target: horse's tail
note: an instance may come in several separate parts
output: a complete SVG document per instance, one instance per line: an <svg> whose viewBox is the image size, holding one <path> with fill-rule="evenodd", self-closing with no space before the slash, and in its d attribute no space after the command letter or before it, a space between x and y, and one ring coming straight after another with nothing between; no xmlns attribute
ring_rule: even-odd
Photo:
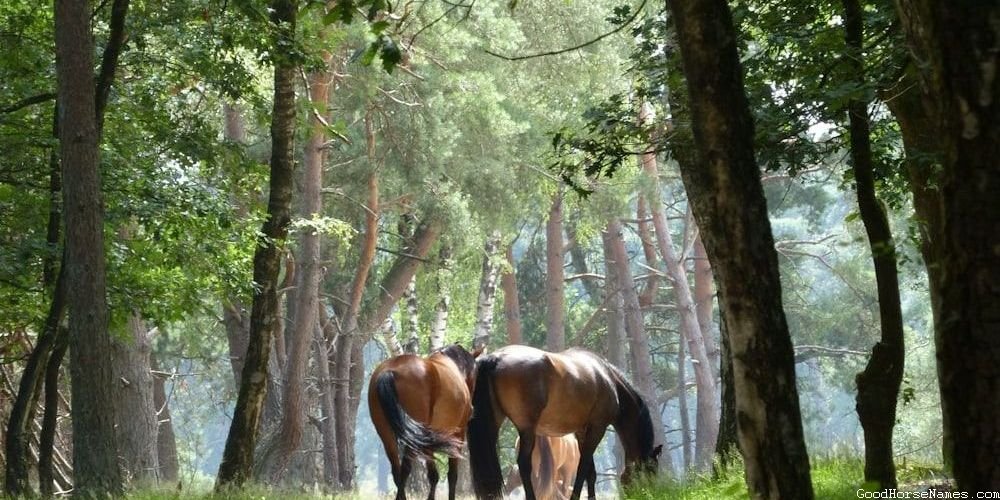
<svg viewBox="0 0 1000 500"><path fill-rule="evenodd" d="M428 457L437 452L442 452L456 458L461 456L462 443L460 439L440 433L413 419L401 406L399 399L395 381L395 374L391 371L384 371L376 378L375 389L379 403L399 446L401 455L411 454Z"/></svg>
<svg viewBox="0 0 1000 500"><path fill-rule="evenodd" d="M493 380L499 359L493 355L478 359L476 382L473 398L474 411L468 426L468 439L472 482L477 498L483 500L495 500L503 497L503 480L497 447L499 428L496 412Z"/></svg>
<svg viewBox="0 0 1000 500"><path fill-rule="evenodd" d="M539 451L539 456L540 462L538 468L538 487L542 496L546 497L550 497L555 488L554 463L553 451L548 436L536 435L535 444Z"/></svg>

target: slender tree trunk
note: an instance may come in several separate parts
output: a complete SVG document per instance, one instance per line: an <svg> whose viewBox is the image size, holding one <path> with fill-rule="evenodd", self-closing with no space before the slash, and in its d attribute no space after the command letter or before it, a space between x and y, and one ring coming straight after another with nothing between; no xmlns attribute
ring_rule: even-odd
<svg viewBox="0 0 1000 500"><path fill-rule="evenodd" d="M123 480L117 461L117 443L114 430L116 409L109 334L103 223L104 216L99 169L99 134L93 61L94 44L91 29L90 2L82 0L60 0L55 3L56 65L60 112L60 138L66 230L66 279L70 330L75 490L80 495L120 494L123 490Z"/></svg>
<svg viewBox="0 0 1000 500"><path fill-rule="evenodd" d="M940 302L936 330L938 370L946 435L951 438L944 455L953 457L953 472L959 489L967 491L1000 490L1000 463L995 459L1000 450L1000 407L994 402L1000 390L1000 340L997 334L1000 303L996 283L1000 281L1000 259L996 258L1000 242L1000 175L996 165L1000 152L1000 80L997 76L1000 8L999 2L936 2L925 0L896 0L911 51L926 70L921 76L924 101L932 120L922 126L938 137L943 164L937 188L941 198L941 232L933 235L940 245L939 272L931 281Z"/></svg>
<svg viewBox="0 0 1000 500"><path fill-rule="evenodd" d="M724 314L729 323L741 447L744 454L747 484L752 497L761 499L792 498L807 500L813 497L796 386L792 345L782 305L778 263L753 146L753 122L743 84L736 43L738 39L727 3L722 0L667 0L676 28L691 103L694 137L700 160L698 168L681 168L682 177L724 300Z"/></svg>
<svg viewBox="0 0 1000 500"><path fill-rule="evenodd" d="M452 249L450 244L442 243L439 252L440 266L436 273L435 279L439 296L439 300L435 306L435 311L430 330L428 352L434 352L444 347L444 340L446 335L451 296L450 282L451 278L451 269L454 264L452 257Z"/></svg>
<svg viewBox="0 0 1000 500"><path fill-rule="evenodd" d="M405 326L406 341L403 347L404 352L410 354L418 354L420 343L419 313L418 300L416 288L416 276L414 275L410 280L404 292L402 299L405 305L404 318L402 322Z"/></svg>
<svg viewBox="0 0 1000 500"><path fill-rule="evenodd" d="M864 432L865 446L865 481L878 484L881 489L895 488L897 484L893 456L892 438L896 417L896 406L904 368L904 334L896 262L895 246L886 212L876 195L867 99L855 98L849 101L848 108L850 155L860 215L867 233L875 270L880 313L881 335L864 370L856 376L858 391L856 399L858 416ZM863 12L860 0L843 0L846 49L844 58L850 77L857 86L863 89L865 85L863 50Z"/></svg>
<svg viewBox="0 0 1000 500"><path fill-rule="evenodd" d="M323 334L322 328L317 324L314 329L314 361L317 372L321 419L318 424L322 439L323 477L325 489L331 491L338 487L338 458L336 442L336 432L334 418L334 385L331 379L328 344Z"/></svg>
<svg viewBox="0 0 1000 500"><path fill-rule="evenodd" d="M242 373L249 340L249 312L243 302L237 298L231 297L222 303L223 315L223 322L226 329L230 361L236 387L240 386ZM244 119L236 105L228 102L223 105L224 131L224 138L233 143L243 145L246 141L246 132ZM245 217L249 214L247 210L241 203L235 202L238 217Z"/></svg>
<svg viewBox="0 0 1000 500"><path fill-rule="evenodd" d="M275 25L274 56L274 99L271 129L272 145L268 217L263 226L261 239L254 256L254 291L250 325L250 336L237 403L217 479L217 489L242 486L251 476L259 423L267 385L272 336L280 319L276 315L279 308L277 290L281 256L280 248L287 236L290 218L294 163L294 133L296 117L295 96L295 62L279 51L279 47L288 47L294 43L298 4L295 0L273 0L272 5L271 22Z"/></svg>
<svg viewBox="0 0 1000 500"><path fill-rule="evenodd" d="M678 341L677 366L678 389L678 406L680 417L682 455L683 459L683 473L687 473L692 466L690 420L688 405L686 371L686 359L684 347L684 339L679 336Z"/></svg>
<svg viewBox="0 0 1000 500"><path fill-rule="evenodd" d="M642 167L652 187L650 198L650 208L657 244L673 289L683 338L687 341L692 358L697 391L696 437L695 462L698 469L703 470L711 464L718 432L719 406L713 370L707 352L703 330L698 320L695 302L684 266L683 257L674 248L661 198L657 160L655 150L650 148L641 155ZM643 105L639 115L640 123L649 120L648 105Z"/></svg>
<svg viewBox="0 0 1000 500"><path fill-rule="evenodd" d="M625 330L628 336L633 368L633 377L653 414L653 422L654 444L666 444L664 428L659 410L660 406L654 378L649 342L645 330L643 314L638 302L638 295L629 264L622 233L622 227L618 219L612 219L605 228L609 236L617 281L623 297L625 325ZM668 455L663 456L661 467L667 469L672 468Z"/></svg>
<svg viewBox="0 0 1000 500"><path fill-rule="evenodd" d="M656 269L657 265L656 247L650 230L648 218L648 210L645 196L640 194L638 198L636 216L638 221L637 226L638 232L640 239L646 264L649 268ZM649 308L655 301L657 289L659 285L659 275L655 273L651 273L646 280L643 288L639 295L640 305L645 309Z"/></svg>
<svg viewBox="0 0 1000 500"><path fill-rule="evenodd" d="M577 226L580 217L578 211L565 226L567 244L570 256L570 262L575 273L586 276L590 274L588 267L586 256L586 250L579 240L577 233ZM603 301L602 291L597 281L584 276L580 281L586 292L589 302L595 306L599 304Z"/></svg>
<svg viewBox="0 0 1000 500"><path fill-rule="evenodd" d="M546 226L546 350L553 352L562 351L565 347L565 328L564 319L565 309L563 241L563 222L562 207L563 195L561 191L555 195L551 205Z"/></svg>
<svg viewBox="0 0 1000 500"><path fill-rule="evenodd" d="M609 361L624 372L628 372L627 347L625 328L624 307L624 302L617 272L616 260L614 256L613 241L615 237L608 231L602 231L603 250L605 262L605 283L607 328L606 343L607 356Z"/></svg>
<svg viewBox="0 0 1000 500"><path fill-rule="evenodd" d="M505 325L508 344L518 344L522 343L522 337L520 313L520 307L518 294L516 276L516 268L513 255L513 246L511 245L506 248L506 257L507 263L510 268L509 272L503 273L501 277L501 286L503 290L504 298L504 309Z"/></svg>
<svg viewBox="0 0 1000 500"><path fill-rule="evenodd" d="M115 396L120 409L115 426L122 465L130 487L145 488L155 486L159 480L156 407L154 401L154 391L150 360L152 337L139 312L133 312L127 319L125 340L114 339L112 343L116 386Z"/></svg>
<svg viewBox="0 0 1000 500"><path fill-rule="evenodd" d="M720 368L720 348L713 338L714 284L714 279L709 259L699 233L695 238L693 243L694 277L693 297L695 302L695 310L708 358L711 365L713 375L718 376Z"/></svg>
<svg viewBox="0 0 1000 500"><path fill-rule="evenodd" d="M59 477L55 461L56 450L55 446L61 397L59 391L60 368L69 344L68 331L67 327L59 327L59 332L55 341L50 358L46 366L45 381L45 406L39 440L39 458L38 463L39 489L42 496L50 497L55 494L55 485ZM67 488L68 483L61 486Z"/></svg>
<svg viewBox="0 0 1000 500"><path fill-rule="evenodd" d="M159 470L159 476L162 482L169 484L176 484L179 478L179 468L176 439L166 391L165 382L170 376L161 371L155 353L150 354L150 363L153 373L153 391L157 422L157 451Z"/></svg>
<svg viewBox="0 0 1000 500"><path fill-rule="evenodd" d="M476 312L476 320L472 346L477 349L489 345L493 324L493 312L499 271L498 252L500 241L500 235L499 231L494 231L487 239L484 245L484 253Z"/></svg>

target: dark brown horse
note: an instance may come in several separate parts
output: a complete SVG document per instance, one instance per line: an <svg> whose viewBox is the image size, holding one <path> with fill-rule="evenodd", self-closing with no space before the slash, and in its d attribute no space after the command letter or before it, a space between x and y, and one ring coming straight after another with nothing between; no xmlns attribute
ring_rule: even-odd
<svg viewBox="0 0 1000 500"><path fill-rule="evenodd" d="M580 454L578 442L574 434L568 434L560 437L536 436L535 447L532 456L532 485L537 496L547 499L565 500L570 497L574 479L580 460ZM511 469L507 479L506 490L511 491L522 483L517 467ZM514 448L519 449L520 445L519 440Z"/></svg>
<svg viewBox="0 0 1000 500"><path fill-rule="evenodd" d="M585 480L590 498L595 498L596 472L593 455L608 426L613 425L624 448L626 465L622 478L623 484L627 484L636 472L651 473L655 471L662 445L654 447L653 424L649 409L639 394L618 370L599 356L582 349L571 349L558 353L550 353L526 346L508 346L478 360L477 381L473 396L474 414L469 424L469 445L473 486L479 499L494 500L502 499L503 483L497 448L499 430L504 420L509 418L519 433L520 445L517 461L527 500L536 500L536 495L531 483L531 458L537 436L558 436L573 433L579 441L580 461L576 472L571 498L578 500Z"/></svg>
<svg viewBox="0 0 1000 500"><path fill-rule="evenodd" d="M427 358L406 354L388 359L375 368L370 381L368 401L371 418L389 458L394 481L397 488L396 500L406 500L405 487L414 459L425 460L430 487L428 499L433 500L439 476L433 454L439 451L449 456L448 482L449 486L449 499L455 499L457 475L457 463L465 439L466 425L471 413L471 394L475 379L475 359L482 350L471 353L456 344L441 349Z"/></svg>

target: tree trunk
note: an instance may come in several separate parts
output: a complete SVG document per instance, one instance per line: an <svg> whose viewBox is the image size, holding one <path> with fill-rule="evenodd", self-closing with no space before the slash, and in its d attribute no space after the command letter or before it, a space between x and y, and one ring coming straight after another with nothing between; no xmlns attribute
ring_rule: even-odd
<svg viewBox="0 0 1000 500"><path fill-rule="evenodd" d="M476 321L474 329L472 348L477 349L489 345L493 324L493 314L499 269L498 252L500 241L500 235L499 231L494 231L485 242L480 284L476 312Z"/></svg>
<svg viewBox="0 0 1000 500"><path fill-rule="evenodd" d="M567 244L570 256L570 262L575 273L586 276L590 274L587 263L586 254L586 250L580 243L577 234L577 226L580 216L578 211L565 226ZM589 301L592 305L596 306L602 302L603 298L601 288L596 281L588 277L584 277L580 281L586 292Z"/></svg>
<svg viewBox="0 0 1000 500"><path fill-rule="evenodd" d="M29 475L30 464L29 449L33 431L31 427L47 371L47 367L52 361L54 346L68 341L68 332L60 332L59 324L67 308L66 267L64 262L57 277L52 300L45 323L22 373L16 397L11 408L6 430L5 453L5 490L7 494L14 497L30 494Z"/></svg>
<svg viewBox="0 0 1000 500"><path fill-rule="evenodd" d="M881 339L875 346L865 369L855 377L858 389L856 409L864 432L865 448L865 481L878 484L881 489L895 488L897 484L893 456L892 438L896 417L896 408L904 367L904 334L896 262L895 245L886 213L876 195L867 99L857 97L849 101L848 108L850 155L860 215L868 236L876 276L881 328ZM863 12L860 0L843 0L846 47L844 57L848 73L860 90L865 87L863 44Z"/></svg>
<svg viewBox="0 0 1000 500"><path fill-rule="evenodd" d="M123 490L122 476L117 461L117 443L115 435L116 400L111 358L111 340L108 329L109 316L106 294L106 263L104 249L104 216L99 169L99 137L93 59L94 46L91 24L90 2L83 0L60 0L55 3L56 65L60 112L60 137L66 234L66 279L69 320L72 397L75 491L80 495L120 494Z"/></svg>
<svg viewBox="0 0 1000 500"><path fill-rule="evenodd" d="M254 289L250 326L250 338L242 374L239 394L217 479L217 489L242 486L251 476L259 423L267 385L272 336L281 319L276 316L279 307L277 291L279 271L281 264L281 247L287 236L290 218L294 165L294 134L296 117L295 96L296 63L278 48L293 46L298 6L296 0L273 0L271 20L276 29L272 52L275 61L274 76L274 98L271 129L272 147L268 214L254 258Z"/></svg>
<svg viewBox="0 0 1000 500"><path fill-rule="evenodd" d="M941 232L933 235L940 244L939 274L931 285L937 289L940 313L936 321L937 356L944 420L951 443L945 454L953 456L953 472L959 489L968 491L1000 490L1000 463L995 459L1000 450L1000 407L994 402L1000 390L1000 337L996 334L1000 320L1000 296L995 285L1000 279L1000 259L996 259L1000 240L1000 172L996 167L1000 151L1000 79L996 78L998 57L1000 2L935 2L924 0L897 0L898 9L911 51L926 69L922 84L931 120L923 125L939 138L943 160L941 176L937 185L941 198Z"/></svg>
<svg viewBox="0 0 1000 500"><path fill-rule="evenodd" d="M46 367L45 380L45 406L39 440L39 458L38 463L39 489L42 496L50 497L55 494L55 486L61 476L57 472L55 461L56 452L55 445L58 428L58 420L61 397L59 390L60 367L69 345L68 330L64 327L59 327L60 331L55 341L50 358ZM63 489L69 488L70 484L60 484Z"/></svg>
<svg viewBox="0 0 1000 500"><path fill-rule="evenodd" d="M451 269L454 264L452 257L452 249L450 244L442 243L439 252L439 268L436 273L435 279L439 297L430 329L428 352L434 352L444 347L444 340L446 335L451 296L450 282L451 278Z"/></svg>
<svg viewBox="0 0 1000 500"><path fill-rule="evenodd" d="M522 337L520 311L520 307L517 287L516 274L516 268L513 255L513 245L509 245L506 250L506 257L507 263L510 267L510 271L502 273L501 280L501 286L503 290L504 298L504 309L505 325L508 344L518 344L522 343Z"/></svg>
<svg viewBox="0 0 1000 500"><path fill-rule="evenodd" d="M176 439L165 386L165 382L169 375L161 372L156 355L150 353L150 366L153 372L153 385L154 407L156 411L157 425L157 452L160 480L167 484L177 484L179 477L179 468Z"/></svg>
<svg viewBox="0 0 1000 500"><path fill-rule="evenodd" d="M336 432L334 420L334 386L330 372L330 354L327 341L318 323L314 330L314 361L317 372L321 419L318 424L322 439L323 477L325 489L329 491L335 490L338 486L338 458L336 442Z"/></svg>
<svg viewBox="0 0 1000 500"><path fill-rule="evenodd" d="M562 191L555 195L551 205L546 226L546 349L551 352L562 351L565 347L565 329L564 320L565 308L563 242Z"/></svg>
<svg viewBox="0 0 1000 500"><path fill-rule="evenodd" d="M720 323L721 356L720 363L721 395L721 408L720 429L716 447L717 466L714 473L719 475L736 460L739 454L739 446L736 414L735 385L733 367L733 362L729 345L729 337L727 323L723 314ZM722 299L720 295L720 309L722 309Z"/></svg>
<svg viewBox="0 0 1000 500"><path fill-rule="evenodd" d="M416 287L416 276L414 275L410 280L403 294L402 300L405 305L404 315L404 319L401 323L405 326L404 332L407 340L403 346L404 353L413 354L418 354L420 345L419 311Z"/></svg>
<svg viewBox="0 0 1000 500"><path fill-rule="evenodd" d="M711 463L718 431L719 410L713 370L707 352L703 330L698 321L695 301L692 295L683 259L674 248L661 198L657 160L655 150L650 148L641 155L641 165L652 187L649 199L655 236L666 271L667 276L671 283L679 316L681 334L688 344L692 359L697 390L697 398L695 463L699 470L705 470ZM639 115L640 123L649 120L648 105L643 105Z"/></svg>
<svg viewBox="0 0 1000 500"><path fill-rule="evenodd" d="M614 256L613 241L615 237L608 231L602 231L602 239L605 264L606 313L607 323L606 346L607 357L610 362L624 372L628 372L629 364L626 359L627 355L626 350L627 346L625 329L624 306L623 296L616 269L616 260Z"/></svg>
<svg viewBox="0 0 1000 500"><path fill-rule="evenodd" d="M695 238L693 244L694 276L694 288L693 293L694 297L696 314L709 361L712 367L712 372L717 378L720 367L720 349L713 337L714 285L714 279L710 262L699 233Z"/></svg>
<svg viewBox="0 0 1000 500"><path fill-rule="evenodd" d="M638 295L629 264L622 233L622 227L618 219L611 219L605 230L609 234L609 238L618 286L622 292L624 307L625 329L628 336L633 368L633 378L635 382L651 410L653 419L654 444L666 444L665 433L655 384L648 338L645 331L643 314L638 302ZM671 466L668 453L663 456L661 467L669 470Z"/></svg>
<svg viewBox="0 0 1000 500"><path fill-rule="evenodd" d="M682 472L686 474L690 469L692 465L691 449L690 414L689 416L686 371L686 359L684 347L684 339L679 335L678 342L677 365L677 374L678 408L680 416L680 425L683 466Z"/></svg>
<svg viewBox="0 0 1000 500"><path fill-rule="evenodd" d="M722 0L668 0L675 24L691 103L695 143L701 160L695 169L681 166L682 177L724 300L724 314L729 323L741 448L744 454L747 484L753 498L794 498L807 500L813 497L795 379L793 349L782 305L778 263L753 146L753 123L742 80L736 44L738 39L727 3Z"/></svg>
<svg viewBox="0 0 1000 500"><path fill-rule="evenodd" d="M113 369L116 382L116 398L119 410L115 426L119 448L118 453L130 487L141 489L156 486L159 480L159 468L157 450L157 419L150 359L152 337L139 312L134 312L128 316L124 340L114 339L112 343L114 364Z"/></svg>
<svg viewBox="0 0 1000 500"><path fill-rule="evenodd" d="M648 210L645 196L640 193L637 203L637 228L647 266L652 269L657 269L657 264L656 247L650 230L648 218ZM659 283L659 275L655 273L650 273L639 296L640 305L645 309L649 308L654 302L657 294Z"/></svg>
<svg viewBox="0 0 1000 500"><path fill-rule="evenodd" d="M249 341L249 315L244 303L237 298L231 297L222 303L223 315L223 321L226 330L230 360L236 388L240 386L243 367ZM233 143L243 145L246 141L245 123L242 115L236 105L226 102L223 107L224 129L224 138ZM248 214L247 209L239 202L235 202L237 215L245 218Z"/></svg>
<svg viewBox="0 0 1000 500"><path fill-rule="evenodd" d="M289 302L294 302L295 314L287 340L287 358L285 363L282 397L282 409L275 452L268 467L267 475L273 484L280 482L288 468L292 456L300 447L305 429L305 421L308 405L306 394L306 374L309 362L310 349L313 345L318 315L320 283L322 277L321 250L321 237L317 231L306 228L299 235L298 255L296 259L296 277L298 285ZM307 220L319 217L323 212L322 200L324 149L327 135L324 123L329 95L329 84L333 77L329 70L311 72L308 78L310 100L317 116L311 116L309 135L304 146L302 179L300 217ZM329 52L323 52L324 68L329 68L332 58Z"/></svg>

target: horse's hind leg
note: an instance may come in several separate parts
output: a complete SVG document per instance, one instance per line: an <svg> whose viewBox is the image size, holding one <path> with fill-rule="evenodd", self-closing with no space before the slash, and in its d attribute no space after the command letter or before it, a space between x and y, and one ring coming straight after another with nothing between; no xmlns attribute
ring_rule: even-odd
<svg viewBox="0 0 1000 500"><path fill-rule="evenodd" d="M597 475L596 471L596 467L594 461L592 453L589 458L589 466L588 464L589 472L587 478L588 492L590 500L596 500L596 494L595 492Z"/></svg>
<svg viewBox="0 0 1000 500"><path fill-rule="evenodd" d="M410 474L412 466L412 458L408 455L403 455L400 460L400 464L398 467L394 466L392 471L395 484L397 488L397 494L394 500L406 500L405 488L407 479Z"/></svg>
<svg viewBox="0 0 1000 500"><path fill-rule="evenodd" d="M532 476L533 472L531 460L533 451L535 446L536 436L533 431L523 431L518 434L520 442L517 462L525 493L525 500L536 500L536 496L533 485Z"/></svg>
<svg viewBox="0 0 1000 500"><path fill-rule="evenodd" d="M436 488L439 481L440 477L436 462L433 457L429 457L425 461L427 472L427 477L429 485L428 500L434 500L435 498Z"/></svg>
<svg viewBox="0 0 1000 500"><path fill-rule="evenodd" d="M447 480L448 484L448 496L449 500L455 500L457 491L457 486L459 467L459 459L453 457L449 457L448 462Z"/></svg>

